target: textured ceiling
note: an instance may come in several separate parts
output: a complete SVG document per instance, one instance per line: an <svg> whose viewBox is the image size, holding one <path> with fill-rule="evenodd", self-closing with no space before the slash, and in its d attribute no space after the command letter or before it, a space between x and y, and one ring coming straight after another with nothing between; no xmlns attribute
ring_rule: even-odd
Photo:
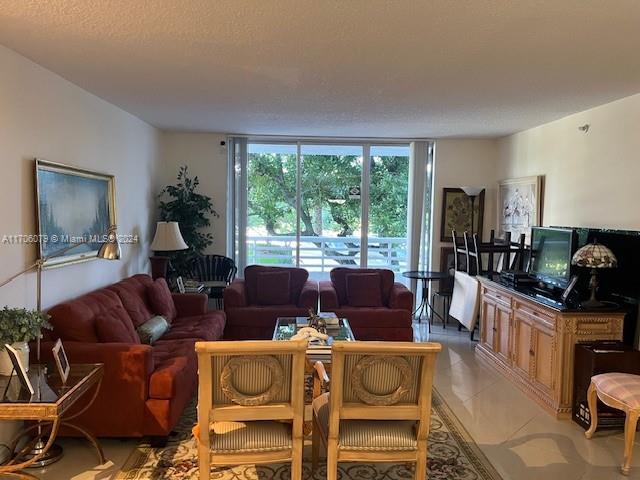
<svg viewBox="0 0 640 480"><path fill-rule="evenodd" d="M640 92L640 0L436 0L432 1L376 0L47 0L0 0L0 43L160 128L262 134L393 137L494 136L525 129L608 101Z"/></svg>

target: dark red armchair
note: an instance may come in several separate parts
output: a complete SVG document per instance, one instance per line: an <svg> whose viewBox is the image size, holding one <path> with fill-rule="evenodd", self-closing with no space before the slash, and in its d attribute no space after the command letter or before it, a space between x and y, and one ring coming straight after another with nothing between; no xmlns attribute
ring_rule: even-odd
<svg viewBox="0 0 640 480"><path fill-rule="evenodd" d="M324 312L334 312L340 317L347 318L357 340L374 340L413 341L412 319L413 295L403 284L394 282L394 272L384 269L368 269L336 268L330 272L331 281L320 281L320 310Z"/></svg>
<svg viewBox="0 0 640 480"><path fill-rule="evenodd" d="M282 317L308 316L309 309L317 310L318 302L318 283L308 279L309 275L305 269L297 268L269 267L253 265L245 268L243 279L235 279L224 291L224 309L227 317L224 338L228 340L271 339L277 318Z"/></svg>

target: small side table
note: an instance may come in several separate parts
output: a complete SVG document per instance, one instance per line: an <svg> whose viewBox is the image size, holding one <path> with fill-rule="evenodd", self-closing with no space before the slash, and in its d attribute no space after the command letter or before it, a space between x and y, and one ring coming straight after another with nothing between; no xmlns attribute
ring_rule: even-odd
<svg viewBox="0 0 640 480"><path fill-rule="evenodd" d="M451 274L448 272L432 271L411 271L403 272L402 275L407 278L419 280L422 282L422 290L421 301L419 305L413 313L413 316L418 319L419 324L423 315L427 315L429 324L429 333L431 324L430 319L433 317L428 313L434 314L444 322L444 320L433 308L429 301L429 285L431 281L438 280L445 280L449 278Z"/></svg>
<svg viewBox="0 0 640 480"><path fill-rule="evenodd" d="M23 430L10 444L11 458L0 466L0 477L8 478L32 479L37 477L22 471L38 461L53 445L58 432L61 427L73 429L85 436L95 448L101 464L106 462L103 451L96 437L85 429L71 422L86 411L95 400L99 391L104 371L103 364L72 364L67 382L64 386L57 372L51 372L43 365L31 365L28 375L36 393L32 395L21 385L18 377L0 376L0 409L0 420L28 420L37 422ZM25 459L25 454L29 453L38 440L46 438L45 448L38 455ZM65 416L76 402L81 401L93 387L94 391L79 411L75 411L69 416ZM35 433L36 437L31 440L19 451L14 451L21 438Z"/></svg>

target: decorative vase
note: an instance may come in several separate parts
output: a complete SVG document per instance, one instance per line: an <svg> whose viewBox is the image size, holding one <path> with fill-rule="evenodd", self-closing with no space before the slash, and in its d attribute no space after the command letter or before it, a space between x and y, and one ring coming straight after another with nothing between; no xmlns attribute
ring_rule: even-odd
<svg viewBox="0 0 640 480"><path fill-rule="evenodd" d="M21 361L27 372L29 368L29 355L30 351L29 346L27 342L16 342L11 345L18 353ZM13 370L13 365L9 356L5 348L0 351L0 375L4 375L7 376L11 374ZM17 374L14 370L13 375Z"/></svg>

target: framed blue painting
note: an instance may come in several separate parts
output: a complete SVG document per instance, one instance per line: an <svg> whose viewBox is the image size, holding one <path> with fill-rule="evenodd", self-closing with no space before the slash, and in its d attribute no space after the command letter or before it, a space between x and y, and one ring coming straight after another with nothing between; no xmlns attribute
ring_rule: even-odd
<svg viewBox="0 0 640 480"><path fill-rule="evenodd" d="M49 267L95 259L101 244L106 240L110 227L116 225L115 190L115 181L114 176L95 172L71 166L55 163L37 158L35 164L37 208L37 218L39 241L39 258L44 260L44 266Z"/></svg>

